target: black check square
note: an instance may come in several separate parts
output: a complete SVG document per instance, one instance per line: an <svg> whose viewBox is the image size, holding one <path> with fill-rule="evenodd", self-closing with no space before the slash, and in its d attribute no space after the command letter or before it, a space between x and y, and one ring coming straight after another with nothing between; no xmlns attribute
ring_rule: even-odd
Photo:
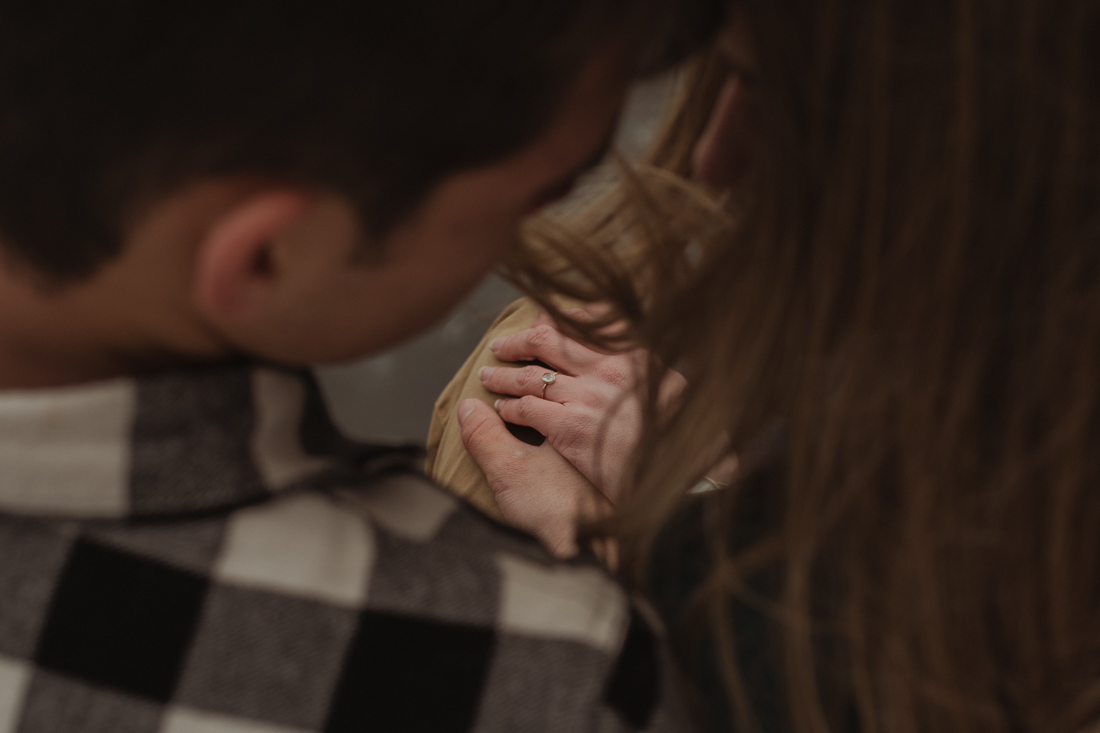
<svg viewBox="0 0 1100 733"><path fill-rule="evenodd" d="M647 727L658 704L660 685L660 664L657 640L653 632L636 610L632 610L630 624L623 648L605 692L605 700L609 706L618 711L626 722L636 729L643 729Z"/></svg>
<svg viewBox="0 0 1100 733"><path fill-rule="evenodd" d="M43 668L92 683L156 701L167 702L173 693L187 649L191 641L208 584L198 576L84 540L76 541L58 585L38 645L35 661Z"/></svg>
<svg viewBox="0 0 1100 733"><path fill-rule="evenodd" d="M362 614L356 637L350 649L325 731L329 733L358 733L365 730L382 730L392 733L432 731L436 733L457 733L470 730L476 718L496 640L493 629L441 623L368 611Z"/></svg>

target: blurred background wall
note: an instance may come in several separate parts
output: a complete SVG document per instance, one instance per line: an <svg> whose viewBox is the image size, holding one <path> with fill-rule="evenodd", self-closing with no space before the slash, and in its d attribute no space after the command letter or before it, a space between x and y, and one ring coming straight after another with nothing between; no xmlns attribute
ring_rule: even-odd
<svg viewBox="0 0 1100 733"><path fill-rule="evenodd" d="M360 439L385 442L425 442L435 400L503 307L520 295L497 276L491 276L439 325L430 331L398 347L355 363L319 368L317 373L334 417L345 431ZM676 76L668 75L638 86L630 96L616 138L616 148L628 159L636 158L652 140L676 84ZM591 186L607 185L605 175L590 183L577 195L592 195Z"/></svg>

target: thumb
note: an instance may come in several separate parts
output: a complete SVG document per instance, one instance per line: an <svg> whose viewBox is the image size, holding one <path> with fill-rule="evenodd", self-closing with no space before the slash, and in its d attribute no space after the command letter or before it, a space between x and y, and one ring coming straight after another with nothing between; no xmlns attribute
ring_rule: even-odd
<svg viewBox="0 0 1100 733"><path fill-rule="evenodd" d="M483 466L496 455L525 445L510 434L501 418L494 410L479 399L471 398L460 403L457 414L461 429L461 438L467 450L479 465Z"/></svg>

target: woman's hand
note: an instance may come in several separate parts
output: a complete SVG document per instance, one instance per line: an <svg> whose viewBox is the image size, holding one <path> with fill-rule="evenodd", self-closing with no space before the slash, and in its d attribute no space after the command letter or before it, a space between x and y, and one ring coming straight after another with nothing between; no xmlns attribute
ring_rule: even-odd
<svg viewBox="0 0 1100 733"><path fill-rule="evenodd" d="M595 487L548 442L536 447L518 440L509 433L502 419L480 400L470 398L459 405L458 414L463 442L468 451L484 472L498 504L507 521L537 537L551 553L560 558L569 557L577 553L576 530L579 523L599 517L610 510L611 506Z"/></svg>
<svg viewBox="0 0 1100 733"><path fill-rule="evenodd" d="M531 427L546 436L549 444L573 465L613 503L617 503L623 489L625 470L638 441L642 427L640 380L645 373L649 355L642 349L620 354L604 354L562 334L544 313L532 328L494 341L491 347L496 357L503 361L539 361L551 366L551 372L542 366L484 368L479 377L488 391L510 396L497 402L497 411L507 422ZM672 399L682 391L685 381L680 374L670 371L661 388L663 402ZM545 384L543 377L558 372L550 384Z"/></svg>

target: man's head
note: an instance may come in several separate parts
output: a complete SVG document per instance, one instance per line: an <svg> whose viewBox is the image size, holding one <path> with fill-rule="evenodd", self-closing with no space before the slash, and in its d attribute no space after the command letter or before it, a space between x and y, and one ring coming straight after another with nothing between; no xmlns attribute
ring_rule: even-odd
<svg viewBox="0 0 1100 733"><path fill-rule="evenodd" d="M453 303L509 241L516 223L603 146L627 78L672 60L713 27L722 2L666 3L655 0L565 0L535 5L499 0L407 0L403 2L264 3L257 0L202 0L180 3L1 0L0 13L0 239L9 270L35 281L56 305L79 301L97 283L111 282L117 300L109 315L147 333L149 351L166 323L145 323L125 305L143 306L140 273L157 292L185 286L177 276L186 269L192 323L176 313L177 340L159 347L203 356L228 347L288 361L345 358L392 341L405 331L324 344L260 334L240 323L278 306L286 312L263 327L269 332L315 334L340 325L317 320L324 308L362 288L393 292L390 303L436 277L431 293ZM337 257L395 276L382 281L328 282ZM441 308L412 305L408 326L423 326ZM361 302L363 320L384 318L387 301ZM89 316L101 308L99 296L87 295ZM393 267L420 252L399 277ZM142 351L138 342L113 348Z"/></svg>

